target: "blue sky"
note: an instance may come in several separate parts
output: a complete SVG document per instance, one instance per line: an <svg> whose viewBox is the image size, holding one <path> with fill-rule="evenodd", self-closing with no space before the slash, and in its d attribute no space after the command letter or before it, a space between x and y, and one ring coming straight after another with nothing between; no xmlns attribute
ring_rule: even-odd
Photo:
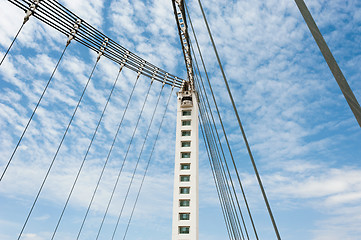
<svg viewBox="0 0 361 240"><path fill-rule="evenodd" d="M271 204L281 235L285 239L308 239L319 240L358 239L361 233L361 131L293 1L211 1L203 1L214 37ZM96 54L78 43L72 42L38 111L4 179L0 184L0 239L15 239L25 219L40 184L94 63ZM69 1L59 1L86 21L125 47L157 66L180 77L186 76L183 58L171 2L167 0L139 1L117 0ZM24 28L6 60L0 68L0 170L4 168L65 44L67 38L33 17ZM49 239L52 233L111 87L118 71L118 66L106 59L102 58L45 187L31 217L22 240ZM170 239L171 229L173 169L175 130L175 94L172 99L146 181L128 235L127 239ZM330 1L310 0L306 2L359 102L361 98L360 66L361 54L361 3L357 1L337 0ZM102 164L106 150L110 143L137 73L124 69L78 184L57 234L57 239L74 239ZM188 4L217 96L238 163L259 233L262 239L275 239L270 222L237 126L196 1L189 1ZM141 77L131 109L126 116L123 129L101 185L101 191L96 198L81 239L91 239L99 225L118 169L149 83L147 77ZM223 239L227 237L203 143L200 141L200 239ZM3 55L21 24L24 13L5 0L0 0L0 56ZM102 237L106 239L114 225L126 186L130 179L142 139L137 138L122 176L115 203L111 206ZM140 125L139 135L144 134L149 123L160 85L156 83L151 91L150 100ZM131 195L119 227L118 238L122 237L135 195L135 189ZM147 157L142 157L139 169L144 170ZM171 89L166 88L162 97L164 103ZM139 186L142 172L136 175L135 185ZM150 141L154 139L157 128L152 128ZM158 110L159 114L165 109L163 104ZM152 142L146 146L148 154ZM156 118L155 125L161 120Z"/></svg>

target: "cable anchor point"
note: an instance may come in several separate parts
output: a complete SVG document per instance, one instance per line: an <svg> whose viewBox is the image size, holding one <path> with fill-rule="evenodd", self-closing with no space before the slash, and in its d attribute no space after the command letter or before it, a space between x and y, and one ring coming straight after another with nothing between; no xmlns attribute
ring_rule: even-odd
<svg viewBox="0 0 361 240"><path fill-rule="evenodd" d="M146 63L145 60L142 60L142 61L139 68L137 78L139 78L141 74L145 64Z"/></svg>
<svg viewBox="0 0 361 240"><path fill-rule="evenodd" d="M67 47L70 43L72 39L73 40L79 29L82 22L82 21L83 20L80 19L76 20L76 21L73 27L73 28L70 33L67 41Z"/></svg>
<svg viewBox="0 0 361 240"><path fill-rule="evenodd" d="M35 0L30 6L26 13L25 17L24 18L23 24L25 24L33 14L37 8L41 0Z"/></svg>
<svg viewBox="0 0 361 240"><path fill-rule="evenodd" d="M97 61L99 61L101 56L102 56L108 44L109 40L108 38L104 38L104 40L101 47L99 52L98 54Z"/></svg>

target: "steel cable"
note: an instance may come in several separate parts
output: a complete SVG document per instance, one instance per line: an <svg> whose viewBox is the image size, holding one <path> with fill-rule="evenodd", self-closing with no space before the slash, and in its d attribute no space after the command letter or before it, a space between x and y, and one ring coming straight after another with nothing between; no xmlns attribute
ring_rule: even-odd
<svg viewBox="0 0 361 240"><path fill-rule="evenodd" d="M137 194L136 199L134 203L130 217L123 237L123 240L125 239L131 222L137 203L142 189L143 185L150 163L156 145L160 132L168 107L174 88L173 87L168 98L166 106L163 114L162 119L159 126L158 131L155 138L152 149L150 155L148 159L147 165L145 169L141 183ZM112 240L114 237L114 233L113 235Z"/></svg>
<svg viewBox="0 0 361 240"><path fill-rule="evenodd" d="M210 151L208 146L203 127L200 119L199 122L199 126L200 126L206 150L212 173L215 184L216 189L218 198L219 198L220 203L223 217L225 222L226 227L229 238L232 239L228 219L225 212L227 210L223 209L225 208L224 204L223 199L220 195L219 185L218 185L216 177L214 171L211 159L212 158L209 151Z"/></svg>
<svg viewBox="0 0 361 240"><path fill-rule="evenodd" d="M215 153L214 164L214 168L218 175L221 186L221 190L225 197L232 221L233 226L235 229L237 236L236 238L240 238L241 234L244 240L244 236L243 233L236 209L233 198L232 198L226 175L222 164L221 163L221 156L219 148L219 144L215 143L217 142L215 136L209 116L209 113L204 105L204 101L202 101L202 95L201 94L200 103L200 109L203 109L205 120L206 125L205 126L206 132L208 128L208 138L207 138L210 143L211 147ZM195 82L195 86L197 86L197 82Z"/></svg>
<svg viewBox="0 0 361 240"><path fill-rule="evenodd" d="M64 48L60 57L55 67L54 68L52 73L36 105L25 127L15 147L10 158L7 163L4 170L3 171L0 179L0 183L3 178L19 146L30 124L41 102L50 84L63 56L69 44L66 44L65 48Z"/></svg>
<svg viewBox="0 0 361 240"><path fill-rule="evenodd" d="M213 127L217 137L218 143L220 147L224 161L230 181L233 192L233 194L235 198L242 221L243 226L248 240L249 240L249 236L242 211L239 202L235 188L231 175L225 155L221 142L220 137L218 132L213 114L211 108L206 91L201 74L199 70L198 62L197 61L196 57L194 57L195 63L196 71L197 69L200 81L199 80L200 84L198 83L201 93L203 89L203 91L205 100L206 100L204 104L207 103L210 115L213 123ZM194 56L195 56L194 50L192 45L190 46L191 48ZM231 155L232 157L232 153L230 153ZM207 106L204 107L207 108Z"/></svg>
<svg viewBox="0 0 361 240"><path fill-rule="evenodd" d="M353 92L343 74L340 68L332 54L330 50L317 25L303 0L294 0L301 13L322 54L331 71L345 98L357 121L361 128L361 108Z"/></svg>
<svg viewBox="0 0 361 240"><path fill-rule="evenodd" d="M68 204L73 192L78 180L83 167L88 155L91 148L100 125L103 119L104 115L106 111L111 98L114 90L119 78L121 72L124 66L125 65L121 65L116 78L111 89L105 105L102 112L97 124L96 129L95 129L92 137L82 162L78 171L75 179L67 198L66 202L64 206L53 233L51 240L53 240L56 234L56 233Z"/></svg>
<svg viewBox="0 0 361 240"><path fill-rule="evenodd" d="M205 106L205 102L204 97L201 93L200 96L200 102L203 103L203 109L205 109L206 114L207 118L210 123L208 124L211 131L211 135L213 136L213 143L216 147L219 158L218 157L219 161L218 165L219 165L224 176L224 185L228 186L227 187L226 189L233 206L239 227L241 230L241 234L244 239L244 236L240 222L234 202L236 202L238 207L243 224L246 234L248 240L249 238L247 230L239 203L236 193L231 175L228 166L225 155L219 135L213 118L212 112L209 107L209 110L207 110L207 106ZM226 172L225 172L223 164L221 159L223 159L223 161L226 167L228 175L229 181L228 181ZM235 199L233 199L232 195L231 188L233 189L233 194L234 192ZM230 182L232 186L229 186L228 182ZM209 114L212 118L212 122L211 120L209 116ZM215 134L217 136L217 140L215 136ZM219 149L219 148L221 149L221 154ZM203 97L203 102L202 100Z"/></svg>
<svg viewBox="0 0 361 240"><path fill-rule="evenodd" d="M206 137L208 146L210 150L211 156L212 156L210 160L214 170L216 179L218 184L221 198L223 199L225 210L229 224L230 228L231 234L233 236L233 240L238 238L237 230L236 232L234 221L234 217L230 209L229 202L224 192L224 187L223 182L220 176L219 169L216 164L216 160L218 156L214 150L214 145L213 145L209 135L210 135L208 127L206 123L208 121L205 118L204 114L202 107L199 108L201 117L203 124Z"/></svg>
<svg viewBox="0 0 361 240"><path fill-rule="evenodd" d="M137 170L144 148L146 142L154 119L155 114L159 104L160 98L161 98L164 87L164 84L163 84L160 92L159 93L157 101L151 118L145 137L139 154L138 157L129 185L123 202L122 205L120 212L119 211L117 222L115 228L113 232L112 239L114 239L115 234L118 227L121 216L122 215L125 204L129 195L130 190L134 179L135 174ZM96 239L98 239L99 233L97 237Z"/></svg>
<svg viewBox="0 0 361 240"><path fill-rule="evenodd" d="M54 163L57 156L64 141L70 127L77 111L79 107L87 88L93 74L98 62L99 58L98 58L95 63L90 75L84 88L79 100L70 120L64 133L60 143L53 158L45 176L43 180L40 188L38 192L34 201L21 230L17 239L19 240L27 224L33 210L41 193L47 179Z"/></svg>
<svg viewBox="0 0 361 240"><path fill-rule="evenodd" d="M81 26L75 39L83 45L97 52L105 37L109 39L109 43L104 53L104 56L112 60L116 59L119 64L123 60L122 57L124 53L129 52L129 58L125 66L134 71L142 64L144 63L144 69L143 74L148 73L149 76L156 68L158 72L154 79L161 82L167 74L168 78L166 84L173 86L173 82L175 82L174 86L181 87L183 80L176 77L157 67L150 63L145 61L141 58L123 47L84 21L83 21ZM34 12L34 16L40 20L64 34L67 35L69 28L74 21L80 19L68 9L55 1L42 1L39 5L39 11ZM30 4L31 2L23 0L22 1L8 0L15 5L20 8L19 4L23 2Z"/></svg>
<svg viewBox="0 0 361 240"><path fill-rule="evenodd" d="M7 55L14 43L23 27L25 23L22 23L22 24L17 33L13 39L11 43L3 57L0 63L0 67L1 66Z"/></svg>
<svg viewBox="0 0 361 240"><path fill-rule="evenodd" d="M189 18L190 24L196 44L203 68L212 97L216 110L222 129L227 145L232 161L238 181L243 197L252 226L256 239L258 240L258 234L256 228L250 209L245 193L243 186L235 161L227 135L218 106L209 77L207 71L203 57L197 38L188 10L187 5L185 5L186 7L188 18ZM203 80L202 83L203 85Z"/></svg>
<svg viewBox="0 0 361 240"><path fill-rule="evenodd" d="M263 184L259 173L252 153L249 145L248 140L239 116L229 85L218 54L209 25L204 12L202 4L200 0L198 0L199 5L201 10L204 21L206 25L209 36L218 62L223 78L225 84L227 89L228 94L232 104L232 106L238 122L246 147L251 160L256 177L263 196L272 224L276 235L278 240L281 240L277 225L274 218Z"/></svg>
<svg viewBox="0 0 361 240"><path fill-rule="evenodd" d="M141 74L138 74L135 81L133 86L129 97L125 108L120 119L119 123L117 127L117 130L113 138L113 140L109 150L105 161L100 175L97 182L96 186L94 190L90 201L88 205L86 213L82 221L82 223L79 232L81 232L86 220L93 202L93 201L98 190L99 185L101 181L106 167L109 161L112 152L119 133L125 116L127 112L130 102L133 96L134 91L137 85L140 75Z"/></svg>
<svg viewBox="0 0 361 240"><path fill-rule="evenodd" d="M114 196L115 191L119 181L124 165L124 164L126 160L136 132L145 106L149 95L149 93L153 84L153 81L152 81L149 86L144 102L137 121L130 141L125 155L123 159L122 165L120 169L115 183L113 188L112 193L108 202L106 210L103 216L101 224L98 230L98 232L101 231L102 227L106 217L111 203ZM78 239L80 235L80 231L77 238Z"/></svg>

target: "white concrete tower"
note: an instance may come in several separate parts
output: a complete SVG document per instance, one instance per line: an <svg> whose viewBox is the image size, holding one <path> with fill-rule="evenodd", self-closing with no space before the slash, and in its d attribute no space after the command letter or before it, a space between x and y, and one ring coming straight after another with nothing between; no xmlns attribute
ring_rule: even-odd
<svg viewBox="0 0 361 240"><path fill-rule="evenodd" d="M173 206L172 240L198 240L199 230L199 214L198 209L199 205L198 194L198 110L197 100L195 92L186 82L184 86L177 94L178 98L177 109L177 120L176 135L175 158L174 183Z"/></svg>

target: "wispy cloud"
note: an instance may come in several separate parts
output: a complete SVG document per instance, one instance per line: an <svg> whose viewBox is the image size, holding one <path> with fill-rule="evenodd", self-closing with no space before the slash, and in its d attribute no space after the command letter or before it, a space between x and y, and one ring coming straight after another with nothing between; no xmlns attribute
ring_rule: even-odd
<svg viewBox="0 0 361 240"><path fill-rule="evenodd" d="M261 173L283 233L294 237L295 227L289 217L297 212L297 219L307 218L299 212L309 212L306 226L297 226L305 233L297 239L355 239L359 236L360 194L360 134L352 115L293 1L256 1L251 2L239 1L204 1L205 7L218 48ZM2 206L17 206L17 216L7 221L8 229L2 231L1 239L9 239L17 233L58 145L96 58L95 54L74 41L70 46L26 135L0 188ZM27 24L0 70L0 128L0 162L3 169L58 59L66 41L65 37L33 18ZM112 0L89 2L61 1L65 6L121 44L150 62L181 77L186 75L171 2L167 0L143 1ZM102 58L97 68L36 208L32 223L23 239L48 239L65 201L120 66ZM170 236L175 126L175 98L172 98L159 140L129 233L141 239L166 239ZM59 229L59 238L72 240L88 204L135 79L136 74L124 68L85 165L65 216L67 220ZM352 1L335 0L307 2L357 97L361 98L359 63L360 5ZM268 219L254 178L237 127L196 2L190 0L189 7L221 110L243 180L257 219ZM126 117L103 180L91 211L91 217L86 227L91 235L98 227L131 136L149 84L149 79L141 77ZM204 219L217 219L217 226L223 224L217 198L205 151L201 150L200 159L201 209L202 222L201 235L203 239L222 239L225 235L224 228L220 234L208 228L214 223ZM155 83L126 163L106 227L111 229L115 222L142 142L138 137L145 134L161 84ZM6 1L2 0L0 22L0 54L4 53L21 23L24 13ZM164 109L164 103L158 111L147 147L141 162L124 216L128 217L159 122L159 117ZM266 239L270 238L267 220L259 220ZM14 215L1 207L2 219ZM161 100L163 104L171 89L167 88ZM120 235L128 219L122 219ZM155 236L143 233L151 229Z"/></svg>

